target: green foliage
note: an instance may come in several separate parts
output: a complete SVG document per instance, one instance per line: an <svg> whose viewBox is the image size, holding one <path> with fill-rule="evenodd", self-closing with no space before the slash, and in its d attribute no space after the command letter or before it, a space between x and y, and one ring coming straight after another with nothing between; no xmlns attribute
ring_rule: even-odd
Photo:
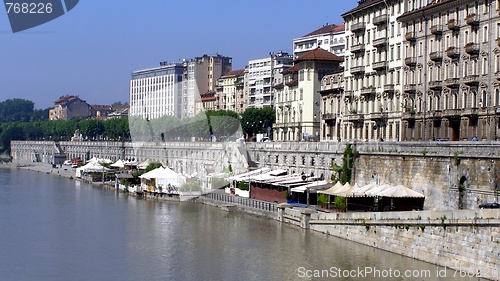
<svg viewBox="0 0 500 281"><path fill-rule="evenodd" d="M272 125L275 121L275 112L273 108L267 107L269 108L260 108L262 109L254 108L250 108L246 109L242 116L241 120L241 124L243 131L246 135L252 136L253 134L262 133L267 133L267 128L270 127L272 128Z"/></svg>
<svg viewBox="0 0 500 281"><path fill-rule="evenodd" d="M27 122L31 121L33 116L34 110L34 103L28 100L15 98L16 99L10 99L0 102L0 122Z"/></svg>
<svg viewBox="0 0 500 281"><path fill-rule="evenodd" d="M334 200L335 205L337 209L341 211L345 211L346 207L346 197L336 196Z"/></svg>
<svg viewBox="0 0 500 281"><path fill-rule="evenodd" d="M153 170L158 168L163 166L162 165L162 164L158 162L153 162L149 164L148 165L145 170L144 173L146 173Z"/></svg>
<svg viewBox="0 0 500 281"><path fill-rule="evenodd" d="M352 176L352 170L354 162L354 152L352 147L351 144L347 144L343 155L341 172L340 176L340 180L342 184L344 184L351 181Z"/></svg>
<svg viewBox="0 0 500 281"><path fill-rule="evenodd" d="M339 181L342 169L342 166L339 165L334 162L331 163L330 169L334 172L331 177L331 181L335 183L338 181Z"/></svg>
<svg viewBox="0 0 500 281"><path fill-rule="evenodd" d="M2 134L0 136L0 143L3 149L1 150L6 151L10 151L10 141L13 140L26 140L26 138L23 126L20 124L12 124L12 125L3 130Z"/></svg>
<svg viewBox="0 0 500 281"><path fill-rule="evenodd" d="M320 194L319 196L318 194L317 200L318 204L322 207L326 207L328 203L328 195L324 194Z"/></svg>
<svg viewBox="0 0 500 281"><path fill-rule="evenodd" d="M215 111L207 111L206 114L208 120L209 128L210 132L218 139L224 141L228 137L234 135L240 127L241 121L240 123L239 115L235 112L228 110L219 110Z"/></svg>
<svg viewBox="0 0 500 281"><path fill-rule="evenodd" d="M458 167L460 165L461 161L459 157L458 156L457 152L454 153L453 162L456 167Z"/></svg>
<svg viewBox="0 0 500 281"><path fill-rule="evenodd" d="M241 190L249 190L249 184L245 182L238 182L238 183L237 187Z"/></svg>

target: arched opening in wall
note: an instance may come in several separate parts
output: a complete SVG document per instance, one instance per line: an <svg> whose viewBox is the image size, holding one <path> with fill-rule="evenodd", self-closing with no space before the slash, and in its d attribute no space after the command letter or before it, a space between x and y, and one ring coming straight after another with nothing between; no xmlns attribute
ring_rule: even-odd
<svg viewBox="0 0 500 281"><path fill-rule="evenodd" d="M458 199L458 208L461 209L465 209L467 208L466 203L466 193L467 195L466 188L466 184L467 178L464 176L462 176L459 181L458 190L459 194Z"/></svg>

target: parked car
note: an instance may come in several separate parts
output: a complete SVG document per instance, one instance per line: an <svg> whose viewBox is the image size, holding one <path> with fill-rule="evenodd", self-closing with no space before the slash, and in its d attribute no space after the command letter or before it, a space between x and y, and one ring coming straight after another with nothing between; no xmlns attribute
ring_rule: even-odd
<svg viewBox="0 0 500 281"><path fill-rule="evenodd" d="M500 208L500 204L496 203L483 203L479 205L479 208L482 209L496 209Z"/></svg>
<svg viewBox="0 0 500 281"><path fill-rule="evenodd" d="M65 160L63 163L63 164L68 166L72 165L72 161L70 160Z"/></svg>

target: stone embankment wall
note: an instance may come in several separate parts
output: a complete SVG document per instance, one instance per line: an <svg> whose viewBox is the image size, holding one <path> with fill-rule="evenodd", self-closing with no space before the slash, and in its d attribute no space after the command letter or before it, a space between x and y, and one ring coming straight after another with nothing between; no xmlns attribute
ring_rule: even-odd
<svg viewBox="0 0 500 281"><path fill-rule="evenodd" d="M38 162L42 162L51 163L54 154L63 153L70 159L78 157L83 160L87 160L93 157L110 159L114 161L119 159L134 160L138 162L144 161L148 159L161 162L171 167L176 171L186 175L202 175L213 172L217 172L226 169L231 165L232 169L235 173L242 173L248 171L248 163L245 155L243 155L238 143L169 142L160 143L150 142L69 142L35 141L11 141L11 155L15 161Z"/></svg>
<svg viewBox="0 0 500 281"><path fill-rule="evenodd" d="M318 213L302 209L292 209L285 206L278 206L278 220L304 228L313 230L380 249L454 269L457 277L464 276L480 276L487 279L500 280L500 210L484 210L436 211L376 213Z"/></svg>
<svg viewBox="0 0 500 281"><path fill-rule="evenodd" d="M362 186L371 182L394 185L401 184L426 195L425 209L436 210L476 209L481 202L494 202L500 189L499 183L500 169L500 142L353 142L355 150L352 184L357 183ZM270 167L274 169L288 169L292 172L319 175L329 179L332 174L331 165L335 163L341 166L345 143L329 142L292 142L282 143L253 143L247 144L247 148L253 160L257 161L260 166ZM459 192L460 184L464 188Z"/></svg>
<svg viewBox="0 0 500 281"><path fill-rule="evenodd" d="M356 153L354 157L353 178L352 183L363 185L372 182L395 185L402 184L426 195L425 209L436 210L477 209L480 202L494 202L500 189L499 183L500 169L500 142L353 142ZM235 174L248 170L247 154L237 143L169 142L165 143L83 142L27 142L13 141L11 147L13 160L32 161L37 154L38 161L48 162L52 154L60 152L65 153L69 158L78 157L85 159L89 157L109 158L113 160L124 159L142 161L149 159L163 162L181 173L191 175L201 175L226 169L230 164ZM246 148L251 159L263 167L287 169L291 172L321 175L328 179L332 176L331 163L342 164L342 158L346 143L328 142L271 142L269 143L247 143Z"/></svg>

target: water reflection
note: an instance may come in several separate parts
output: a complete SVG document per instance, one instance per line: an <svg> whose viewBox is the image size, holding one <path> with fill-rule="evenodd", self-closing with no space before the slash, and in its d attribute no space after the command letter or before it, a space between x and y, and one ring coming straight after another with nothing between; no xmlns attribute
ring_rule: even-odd
<svg viewBox="0 0 500 281"><path fill-rule="evenodd" d="M317 270L332 268L353 269L366 266L387 269L436 270L435 266L351 242L304 230L274 221L237 213L228 213L216 208L192 203L158 202L140 199L110 190L106 190L85 184L33 172L0 170L0 255L0 272L4 280L323 280L319 278L300 278L298 269ZM381 280L438 280L435 278L385 278ZM346 278L323 278L327 280L357 280ZM449 278L440 280L455 280L450 272Z"/></svg>

